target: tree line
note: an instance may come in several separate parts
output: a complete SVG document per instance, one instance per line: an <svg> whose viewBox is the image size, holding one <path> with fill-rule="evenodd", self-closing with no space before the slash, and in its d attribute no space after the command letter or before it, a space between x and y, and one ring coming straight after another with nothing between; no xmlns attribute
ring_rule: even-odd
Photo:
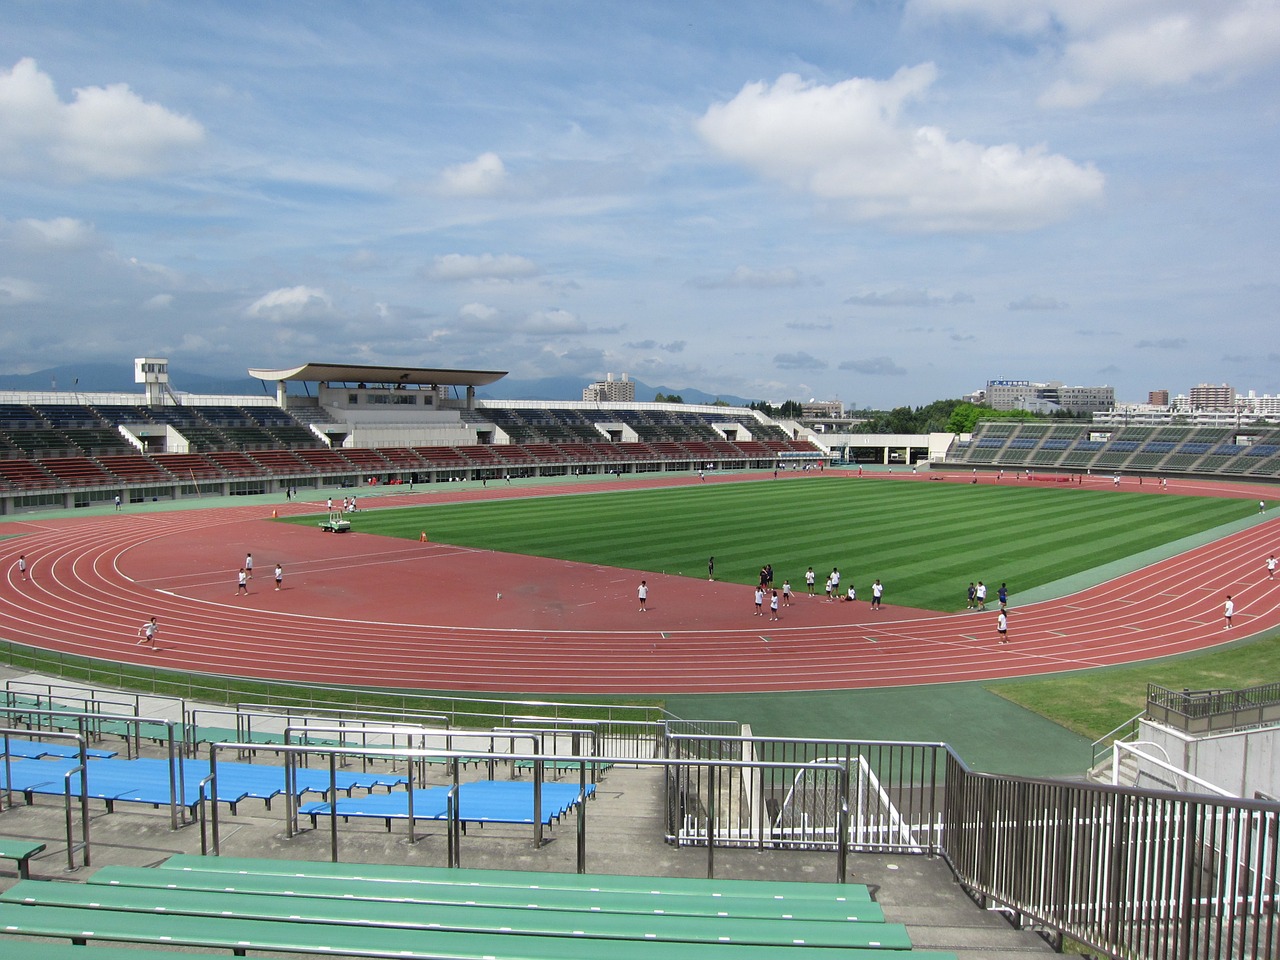
<svg viewBox="0 0 1280 960"><path fill-rule="evenodd" d="M995 410L987 406L956 399L944 399L919 407L903 406L884 411L858 411L850 414L851 418L860 421L855 428L857 433L888 434L921 434L934 432L971 433L980 419L1046 420L1051 419L1090 419L1089 414L1073 414L1064 410L1051 415L1024 410ZM799 401L789 400L777 406L759 400L748 405L770 416L788 419L800 419L803 407Z"/></svg>

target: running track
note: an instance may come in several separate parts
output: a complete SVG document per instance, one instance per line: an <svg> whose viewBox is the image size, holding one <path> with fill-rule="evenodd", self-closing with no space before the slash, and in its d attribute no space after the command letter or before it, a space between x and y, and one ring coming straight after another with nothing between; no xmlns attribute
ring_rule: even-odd
<svg viewBox="0 0 1280 960"><path fill-rule="evenodd" d="M259 506L12 522L0 532L22 535L1 543L0 629L5 638L44 649L193 672L329 684L525 694L666 694L864 688L1038 675L1186 653L1280 627L1280 579L1268 580L1263 560L1280 549L1280 520L1270 520L1193 551L1064 598L1012 609L1009 645L996 645L995 612L939 615L887 605L883 611L801 597L777 625L753 618L749 587L649 573L651 611L640 616L635 604L635 572L371 537L323 534L311 528L269 522L271 508ZM1177 483L1172 491L1258 499L1275 491L1232 484ZM247 550L258 560L251 597L236 597L234 570ZM139 623L154 614L162 627L157 652L136 644ZM458 498L538 495L538 488L460 491ZM274 592L270 572L277 558L286 564L286 590ZM1223 629L1222 603L1228 593L1236 600L1235 628ZM19 552L28 557L31 578L23 583L14 565ZM406 495L377 499L378 507L423 501ZM315 503L290 505L295 512L317 512ZM654 484L688 483L662 476Z"/></svg>

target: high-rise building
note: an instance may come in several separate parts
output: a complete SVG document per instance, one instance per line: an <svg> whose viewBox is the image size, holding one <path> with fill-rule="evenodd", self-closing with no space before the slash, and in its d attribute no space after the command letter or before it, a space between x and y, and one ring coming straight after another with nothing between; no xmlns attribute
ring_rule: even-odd
<svg viewBox="0 0 1280 960"><path fill-rule="evenodd" d="M1168 406L1170 402L1170 395L1167 389L1149 391L1147 404L1155 406Z"/></svg>
<svg viewBox="0 0 1280 960"><path fill-rule="evenodd" d="M614 380L613 373L607 373L605 381L598 381L584 388L582 397L583 401L618 403L635 401L635 383L629 380L626 373L621 374L621 380Z"/></svg>
<svg viewBox="0 0 1280 960"><path fill-rule="evenodd" d="M1189 401L1192 409L1210 410L1234 410L1236 398L1235 390L1228 384L1217 385L1207 384L1199 384L1189 390Z"/></svg>

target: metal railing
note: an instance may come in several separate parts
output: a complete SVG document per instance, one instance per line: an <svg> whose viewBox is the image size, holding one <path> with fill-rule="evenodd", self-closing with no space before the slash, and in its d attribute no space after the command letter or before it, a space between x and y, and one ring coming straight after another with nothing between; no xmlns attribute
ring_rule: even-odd
<svg viewBox="0 0 1280 960"><path fill-rule="evenodd" d="M1175 691L1156 684L1148 684L1146 713L1154 720L1191 734L1201 734L1264 724L1280 723L1280 682L1236 690L1222 689Z"/></svg>
<svg viewBox="0 0 1280 960"><path fill-rule="evenodd" d="M952 753L947 759L940 852L964 886L983 903L1005 909L1019 925L1038 926L1060 942L1066 936L1112 956L1148 960L1253 960L1280 955L1280 927L1277 916L1277 838L1280 833L1280 804L1108 786L989 775L972 772Z"/></svg>
<svg viewBox="0 0 1280 960"><path fill-rule="evenodd" d="M1250 960L1280 956L1280 802L986 774L973 771L944 744L672 736L669 740L669 756L704 758L704 766L668 771L668 838L671 842L780 849L828 849L942 856L962 885L982 903L1006 911L1018 924L1037 928L1059 942L1068 937L1113 957L1148 960ZM748 761L808 761L813 769L785 777L764 769L750 770ZM834 763L849 774L840 782L825 768ZM735 770L726 758L736 753L749 767Z"/></svg>

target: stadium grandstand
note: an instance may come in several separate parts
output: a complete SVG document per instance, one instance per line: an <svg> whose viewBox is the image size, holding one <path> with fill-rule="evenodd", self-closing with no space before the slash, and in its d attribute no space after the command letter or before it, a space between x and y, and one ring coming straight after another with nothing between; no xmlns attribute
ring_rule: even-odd
<svg viewBox="0 0 1280 960"><path fill-rule="evenodd" d="M958 439L937 467L990 471L1009 470L1071 475L1094 473L1162 476L1235 478L1257 482L1280 479L1280 427L1273 425L1225 427L1179 425L1157 426L1111 426L1077 422L992 420L980 422L970 437Z"/></svg>
<svg viewBox="0 0 1280 960"><path fill-rule="evenodd" d="M798 426L787 427L758 411L740 407L664 403L490 402L476 399L476 389L498 381L506 372L310 363L282 370L250 369L250 375L276 385L275 396L202 396L177 394L168 387L167 361L141 357L135 361L136 380L146 386L145 395L114 393L0 393L0 513L108 503L171 500L210 495L260 494L295 489L547 476L806 466L824 461L829 452ZM303 393L289 393L289 384L301 384Z"/></svg>

